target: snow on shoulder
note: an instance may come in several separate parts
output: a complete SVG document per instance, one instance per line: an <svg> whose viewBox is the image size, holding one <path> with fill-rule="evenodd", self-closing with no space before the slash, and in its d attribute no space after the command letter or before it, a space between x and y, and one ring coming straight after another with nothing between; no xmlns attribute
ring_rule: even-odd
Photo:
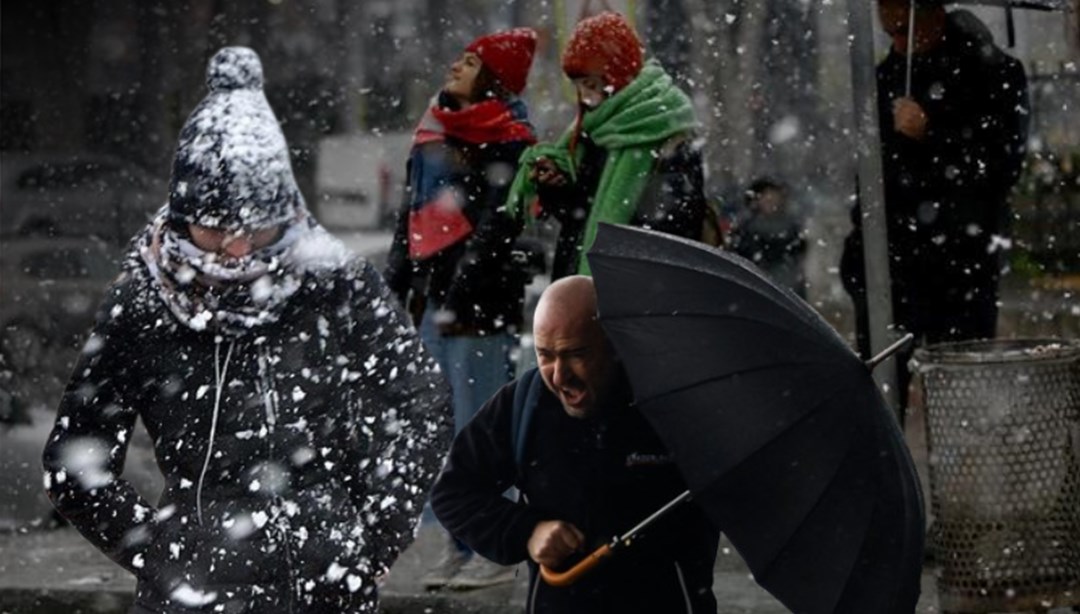
<svg viewBox="0 0 1080 614"><path fill-rule="evenodd" d="M311 272L343 269L348 267L350 262L362 259L347 248L342 241L328 232L320 225L315 225L302 235L292 248L291 256L295 265L299 270Z"/></svg>

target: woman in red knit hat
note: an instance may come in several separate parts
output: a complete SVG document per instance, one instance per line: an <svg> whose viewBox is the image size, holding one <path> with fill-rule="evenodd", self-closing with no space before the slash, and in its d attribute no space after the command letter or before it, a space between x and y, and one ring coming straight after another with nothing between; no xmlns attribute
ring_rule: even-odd
<svg viewBox="0 0 1080 614"><path fill-rule="evenodd" d="M523 320L524 288L531 276L511 253L522 224L495 211L504 204L521 153L536 140L523 103L518 97L524 89L537 42L533 29L518 28L482 36L470 43L450 67L445 84L435 96L417 126L407 165L406 189L385 273L387 283L412 315L425 344L439 362L452 387L456 430L460 429L489 397L512 378L511 352ZM476 588L513 579L511 568L496 567L471 553L463 544L455 544L423 580L427 588Z"/></svg>
<svg viewBox="0 0 1080 614"><path fill-rule="evenodd" d="M699 144L693 139L697 121L690 100L656 61L644 59L642 45L632 27L618 13L606 12L579 22L562 56L563 72L574 82L580 108L575 122L557 143L537 145L525 153L506 208L514 218L526 220L537 215L553 217L561 223L552 278L590 271L584 255L593 242L598 222L630 224L695 239L700 239L707 207L703 191L703 163Z"/></svg>

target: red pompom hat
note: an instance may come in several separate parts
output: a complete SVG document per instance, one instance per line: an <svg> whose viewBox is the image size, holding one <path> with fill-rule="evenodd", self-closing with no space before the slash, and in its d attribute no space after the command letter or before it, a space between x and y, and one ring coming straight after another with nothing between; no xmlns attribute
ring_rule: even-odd
<svg viewBox="0 0 1080 614"><path fill-rule="evenodd" d="M510 30L485 35L476 39L466 47L465 51L475 53L494 74L503 86L516 95L524 91L536 46L537 36L535 30L528 28L515 28Z"/></svg>
<svg viewBox="0 0 1080 614"><path fill-rule="evenodd" d="M607 85L618 91L630 83L639 73L643 65L643 48L637 35L627 21L618 13L607 11L583 20L578 23L563 54L562 65L565 74L572 79L592 74L602 75Z"/></svg>

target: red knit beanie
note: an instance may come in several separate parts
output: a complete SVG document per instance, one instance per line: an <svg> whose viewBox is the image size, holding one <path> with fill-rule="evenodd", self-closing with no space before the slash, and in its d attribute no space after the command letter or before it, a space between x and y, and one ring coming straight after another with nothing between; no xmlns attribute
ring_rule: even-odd
<svg viewBox="0 0 1080 614"><path fill-rule="evenodd" d="M643 51L641 43L633 29L620 14L608 11L580 21L577 25L562 57L563 70L571 79L593 74L601 74L607 85L618 91L630 83L639 73L643 64Z"/></svg>
<svg viewBox="0 0 1080 614"><path fill-rule="evenodd" d="M479 37L467 46L465 51L475 53L494 74L503 86L516 95L524 90L536 47L537 35L532 28L515 28L510 30L494 33Z"/></svg>

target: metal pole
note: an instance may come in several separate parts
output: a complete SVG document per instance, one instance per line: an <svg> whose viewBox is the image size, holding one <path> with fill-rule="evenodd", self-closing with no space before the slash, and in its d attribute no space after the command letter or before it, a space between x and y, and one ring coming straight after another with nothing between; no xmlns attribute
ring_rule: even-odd
<svg viewBox="0 0 1080 614"><path fill-rule="evenodd" d="M910 97L911 95L913 52L915 41L915 28L916 0L910 0L907 32L907 39L905 52L906 56L905 93L905 97Z"/></svg>
<svg viewBox="0 0 1080 614"><path fill-rule="evenodd" d="M866 0L848 0L850 45L854 110L854 149L856 153L859 197L863 219L862 225L871 354L877 355L892 342L894 336L890 331L892 320L891 286L888 261L886 215L883 188L874 50L872 11L873 3ZM886 368L875 371L874 376L889 406L898 411L897 375L894 358L889 358Z"/></svg>

